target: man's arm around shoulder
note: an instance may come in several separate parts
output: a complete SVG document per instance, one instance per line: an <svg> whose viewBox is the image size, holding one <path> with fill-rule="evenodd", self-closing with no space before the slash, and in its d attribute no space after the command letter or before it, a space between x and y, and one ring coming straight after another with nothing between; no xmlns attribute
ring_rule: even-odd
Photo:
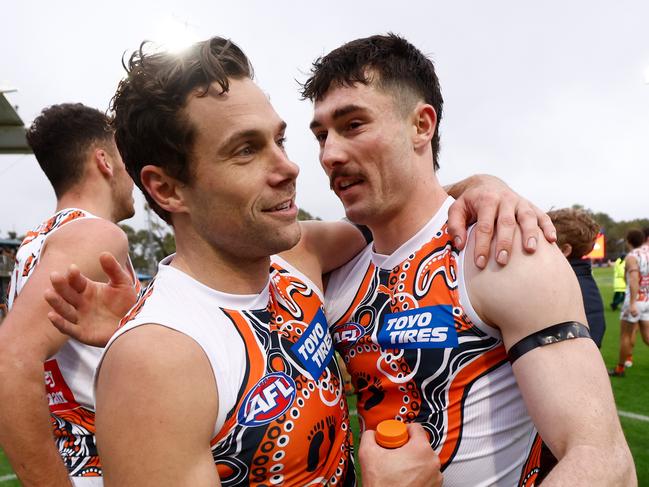
<svg viewBox="0 0 649 487"><path fill-rule="evenodd" d="M54 442L45 392L43 363L58 352L68 338L52 326L47 317L49 308L42 295L49 286L49 274L54 271L64 272L71 263L76 263L85 274L97 280L104 279L98 261L98 254L105 250L113 252L121 259L126 259L128 249L125 235L117 226L105 220L89 219L71 223L59 229L48 238L37 265L15 301L11 311L0 328L0 435L0 442L14 470L24 486L57 486L70 485L67 471L59 455Z"/></svg>
<svg viewBox="0 0 649 487"><path fill-rule="evenodd" d="M322 275L327 273L345 264L360 252L368 244L362 232L354 225L345 221L328 222L316 221L301 221L301 239L293 248L279 255L306 275L322 290L323 288Z"/></svg>
<svg viewBox="0 0 649 487"><path fill-rule="evenodd" d="M140 325L118 337L107 351L98 373L96 398L97 404L97 434L104 470L104 482L107 487L148 486L211 486L220 485L210 448L210 442L218 410L218 398L215 380L210 364L201 347L191 338L179 332L157 325Z"/></svg>
<svg viewBox="0 0 649 487"><path fill-rule="evenodd" d="M543 482L544 486L564 485L579 486L627 486L636 484L634 465L619 422L609 380L600 353L590 338L575 338L532 349L513 362L513 371L529 412L541 436L560 461ZM524 338L553 325L573 321L586 324L580 290L573 271L556 246L541 240L535 255L524 254L520 249L520 233L516 232L512 258L505 268L490 262L486 270L480 271L467 259L466 277L470 297L476 311L485 322L500 329L507 350Z"/></svg>

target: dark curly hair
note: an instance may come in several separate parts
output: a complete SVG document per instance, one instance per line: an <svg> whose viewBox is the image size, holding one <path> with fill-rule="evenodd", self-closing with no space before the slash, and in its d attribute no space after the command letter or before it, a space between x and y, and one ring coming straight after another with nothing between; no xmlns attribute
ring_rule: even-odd
<svg viewBox="0 0 649 487"><path fill-rule="evenodd" d="M253 78L253 69L248 59L240 48L228 39L215 37L196 43L179 54L164 52L144 52L148 42L143 42L138 50L131 55L126 65L127 77L120 82L116 93L111 102L117 146L128 171L134 181L144 194L150 206L162 218L170 224L170 215L151 198L143 186L140 177L141 167L151 164L163 168L167 174L183 182L191 182L191 167L189 159L195 134L194 129L182 112L188 101L188 95L196 90L203 90L198 96L205 96L211 84L216 82L223 93L229 90L229 79Z"/></svg>
<svg viewBox="0 0 649 487"><path fill-rule="evenodd" d="M311 76L302 86L302 98L314 101L322 100L333 83L351 87L354 83L372 84L394 95L398 107L409 112L420 99L434 107L437 117L437 128L431 142L435 170L439 170L438 157L440 143L439 136L439 124L442 118L443 100L439 83L432 61L405 39L392 33L385 35L377 35L352 41L315 60L312 65Z"/></svg>
<svg viewBox="0 0 649 487"><path fill-rule="evenodd" d="M33 122L26 133L28 143L32 149L40 166L53 187L55 193L58 198L81 180L84 173L84 164L88 156L88 152L96 143L106 143L106 150L114 150L113 143L113 131L106 115L97 109L91 108L79 103L66 103L55 105L45 108Z"/></svg>
<svg viewBox="0 0 649 487"><path fill-rule="evenodd" d="M643 231L633 228L627 231L626 240L634 249L642 246L645 240Z"/></svg>

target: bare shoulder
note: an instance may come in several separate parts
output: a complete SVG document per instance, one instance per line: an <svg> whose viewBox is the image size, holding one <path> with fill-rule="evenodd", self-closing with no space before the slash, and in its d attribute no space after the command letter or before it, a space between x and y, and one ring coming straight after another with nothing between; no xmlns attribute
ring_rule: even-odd
<svg viewBox="0 0 649 487"><path fill-rule="evenodd" d="M68 223L56 231L46 240L46 244L43 248L39 265L48 276L51 271L65 272L71 264L75 264L88 277L94 280L104 281L105 277L99 261L100 253L109 252L124 266L127 262L129 249L127 236L120 227L109 221L97 218L88 218Z"/></svg>
<svg viewBox="0 0 649 487"><path fill-rule="evenodd" d="M108 348L98 373L97 386L98 401L103 400L113 401L103 393L109 391L111 395L119 391L131 395L121 400L129 402L145 402L157 395L156 402L164 402L164 397L176 397L177 403L185 401L193 404L197 399L207 406L216 407L216 389L210 364L203 350L198 343L185 334L157 324L147 324L139 326L120 335ZM176 392L183 396L182 401L177 397Z"/></svg>
<svg viewBox="0 0 649 487"><path fill-rule="evenodd" d="M111 252L122 264L126 261L128 254L128 244L124 232L116 225L105 220L95 219L80 219L66 224L51 234L41 252L37 264L15 300L12 311L3 325L2 335L16 344L26 344L22 349L37 350L39 354L48 357L57 351L68 338L53 328L46 315L51 310L43 298L44 291L51 287L50 276L52 272L65 273L72 264L77 265L84 275L93 280L105 281L106 279L99 261L100 254L105 251Z"/></svg>
<svg viewBox="0 0 649 487"><path fill-rule="evenodd" d="M561 322L574 320L585 322L585 318L579 286L574 273L567 260L561 253L556 245L540 239L535 254L527 254L522 247L520 230L516 229L510 258L507 266L501 266L491 258L485 270L478 269L470 258L465 260L464 276L471 301L479 316L487 323L501 330L507 347L535 331ZM465 251L471 256L475 243L475 235L472 231Z"/></svg>
<svg viewBox="0 0 649 487"><path fill-rule="evenodd" d="M108 251L113 250L122 250L128 247L128 240L123 230L116 224L110 221L100 218L85 218L73 221L61 227L48 238L47 242L47 246L58 245L64 246L73 245L73 248L89 248L94 247Z"/></svg>
<svg viewBox="0 0 649 487"><path fill-rule="evenodd" d="M201 347L191 337L157 324L144 324L122 334L110 345L98 372L96 395L97 413L96 420L98 441L102 446L102 457L107 477L111 476L116 485L219 485L209 447L218 413L218 397L216 385L209 362ZM140 449L136 453L124 448L124 444L138 444Z"/></svg>
<svg viewBox="0 0 649 487"><path fill-rule="evenodd" d="M138 326L125 332L115 339L106 352L104 364L115 362L128 364L128 368L132 371L134 365L145 370L152 366L172 369L179 364L189 365L207 363L207 359L198 343L188 335L167 327L153 323ZM132 362L135 357L137 364Z"/></svg>

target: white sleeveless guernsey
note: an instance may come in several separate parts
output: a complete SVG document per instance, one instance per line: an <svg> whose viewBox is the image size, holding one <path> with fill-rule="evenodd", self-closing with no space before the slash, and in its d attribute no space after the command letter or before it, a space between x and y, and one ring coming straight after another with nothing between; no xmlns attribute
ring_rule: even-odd
<svg viewBox="0 0 649 487"><path fill-rule="evenodd" d="M102 348L89 346L70 338L55 355L44 363L46 390L56 444L71 477L76 478L101 476L101 467L95 442L93 376L102 352ZM84 220L98 218L87 211L75 208L68 208L58 212L26 235L16 254L16 260L8 292L8 307L11 309L17 297L38 265L41 253L49 237L64 225L75 224ZM130 272L136 286L139 291L139 284L131 265Z"/></svg>
<svg viewBox="0 0 649 487"><path fill-rule="evenodd" d="M440 455L445 487L532 486L538 471L540 444L516 383L499 332L481 321L470 304L463 275L464 253L454 249L446 227L449 207L453 200L448 198L434 217L415 235L391 255L376 255L370 245L353 260L331 274L326 293L326 312L331 328L335 346L347 365L358 395L357 406L362 428L374 429L381 420L390 419L421 423L428 434L431 446Z"/></svg>

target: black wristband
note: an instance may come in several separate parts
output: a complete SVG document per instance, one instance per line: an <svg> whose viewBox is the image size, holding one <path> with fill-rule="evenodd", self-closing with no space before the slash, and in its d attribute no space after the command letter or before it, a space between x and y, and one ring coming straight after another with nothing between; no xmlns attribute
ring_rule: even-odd
<svg viewBox="0 0 649 487"><path fill-rule="evenodd" d="M583 337L590 338L589 328L584 325L575 321L570 321L554 325L538 331L524 338L511 347L508 352L509 361L513 364L516 360L526 353L536 348L563 341Z"/></svg>

